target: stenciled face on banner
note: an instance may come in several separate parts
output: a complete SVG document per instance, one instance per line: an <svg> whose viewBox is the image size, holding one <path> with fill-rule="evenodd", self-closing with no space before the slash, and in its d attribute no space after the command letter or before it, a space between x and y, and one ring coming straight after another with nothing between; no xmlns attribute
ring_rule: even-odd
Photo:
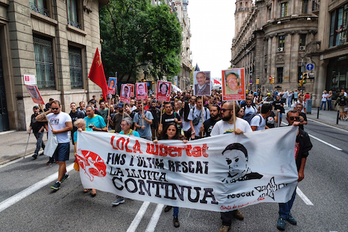
<svg viewBox="0 0 348 232"><path fill-rule="evenodd" d="M141 83L136 83L136 99L139 100L143 99L147 99L147 83L143 82L139 82Z"/></svg>
<svg viewBox="0 0 348 232"><path fill-rule="evenodd" d="M222 70L222 79L223 85L222 83L223 96L223 100L229 101L230 100L244 100L245 98L245 92L244 68L243 68L238 69Z"/></svg>
<svg viewBox="0 0 348 232"><path fill-rule="evenodd" d="M194 95L197 96L202 96L211 95L211 76L210 71L195 71L193 75L194 85Z"/></svg>
<svg viewBox="0 0 348 232"><path fill-rule="evenodd" d="M121 86L120 101L129 103L130 101L130 86L127 84L122 84Z"/></svg>
<svg viewBox="0 0 348 232"><path fill-rule="evenodd" d="M158 81L157 86L157 100L160 101L170 101L170 96L171 84L170 82Z"/></svg>
<svg viewBox="0 0 348 232"><path fill-rule="evenodd" d="M115 94L116 87L117 83L117 79L114 77L109 77L108 89L107 94Z"/></svg>

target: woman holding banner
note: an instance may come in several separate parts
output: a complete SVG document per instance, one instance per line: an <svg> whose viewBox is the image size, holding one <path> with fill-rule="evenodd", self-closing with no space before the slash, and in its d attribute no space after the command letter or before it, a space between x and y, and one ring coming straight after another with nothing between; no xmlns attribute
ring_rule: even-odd
<svg viewBox="0 0 348 232"><path fill-rule="evenodd" d="M164 139L165 140L182 140L181 137L180 132L177 128L176 123L172 122L171 122L169 123L168 123L164 130L162 132L160 138ZM168 212L169 211L173 208L173 224L176 228L180 227L180 224L178 218L179 211L179 207L166 206L164 210L164 212ZM154 143L158 143L157 139L152 142ZM188 140L183 140L184 143L188 142L186 141Z"/></svg>

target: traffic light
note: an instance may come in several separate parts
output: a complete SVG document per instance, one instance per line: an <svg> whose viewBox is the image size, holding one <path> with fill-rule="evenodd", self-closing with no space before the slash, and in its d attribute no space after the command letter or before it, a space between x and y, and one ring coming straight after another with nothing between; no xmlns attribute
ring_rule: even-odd
<svg viewBox="0 0 348 232"><path fill-rule="evenodd" d="M299 86L301 87L303 84L303 80L299 80Z"/></svg>
<svg viewBox="0 0 348 232"><path fill-rule="evenodd" d="M274 77L272 75L271 80L271 84L274 84Z"/></svg>
<svg viewBox="0 0 348 232"><path fill-rule="evenodd" d="M305 84L307 79L307 73L303 73L303 84Z"/></svg>

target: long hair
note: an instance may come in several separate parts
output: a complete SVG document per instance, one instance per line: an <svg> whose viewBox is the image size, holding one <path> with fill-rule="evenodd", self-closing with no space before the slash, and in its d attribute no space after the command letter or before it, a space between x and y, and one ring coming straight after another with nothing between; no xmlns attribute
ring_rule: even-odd
<svg viewBox="0 0 348 232"><path fill-rule="evenodd" d="M179 113L180 113L180 117L183 117L186 122L190 121L188 119L188 117L190 112L189 101L185 101L184 107L181 109Z"/></svg>
<svg viewBox="0 0 348 232"><path fill-rule="evenodd" d="M175 135L172 139L174 139L179 140L180 138L180 132L176 126L176 123L172 122L168 123L164 129L161 134L161 139L168 139L167 131L170 126L174 126L176 130L176 134Z"/></svg>

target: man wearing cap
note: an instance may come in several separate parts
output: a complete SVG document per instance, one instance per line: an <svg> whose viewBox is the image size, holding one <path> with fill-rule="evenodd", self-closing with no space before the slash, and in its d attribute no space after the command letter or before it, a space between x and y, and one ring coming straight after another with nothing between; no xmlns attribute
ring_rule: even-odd
<svg viewBox="0 0 348 232"><path fill-rule="evenodd" d="M108 118L111 125L115 130L115 133L117 133L121 132L121 127L120 125L123 119L124 118L131 117L125 112L124 111L124 103L121 102L117 105L118 113L116 113L112 119L109 116Z"/></svg>
<svg viewBox="0 0 348 232"><path fill-rule="evenodd" d="M37 159L39 152L39 151L41 148L41 146L43 150L45 147L45 145L43 141L43 137L45 125L46 124L48 124L44 122L40 122L35 119L39 114L39 108L38 106L34 106L33 108L33 112L34 112L31 116L30 128L28 131L29 135L30 134L32 129L37 142L36 143L36 148L34 153L32 156L34 160ZM42 153L39 155L43 155L43 153Z"/></svg>

